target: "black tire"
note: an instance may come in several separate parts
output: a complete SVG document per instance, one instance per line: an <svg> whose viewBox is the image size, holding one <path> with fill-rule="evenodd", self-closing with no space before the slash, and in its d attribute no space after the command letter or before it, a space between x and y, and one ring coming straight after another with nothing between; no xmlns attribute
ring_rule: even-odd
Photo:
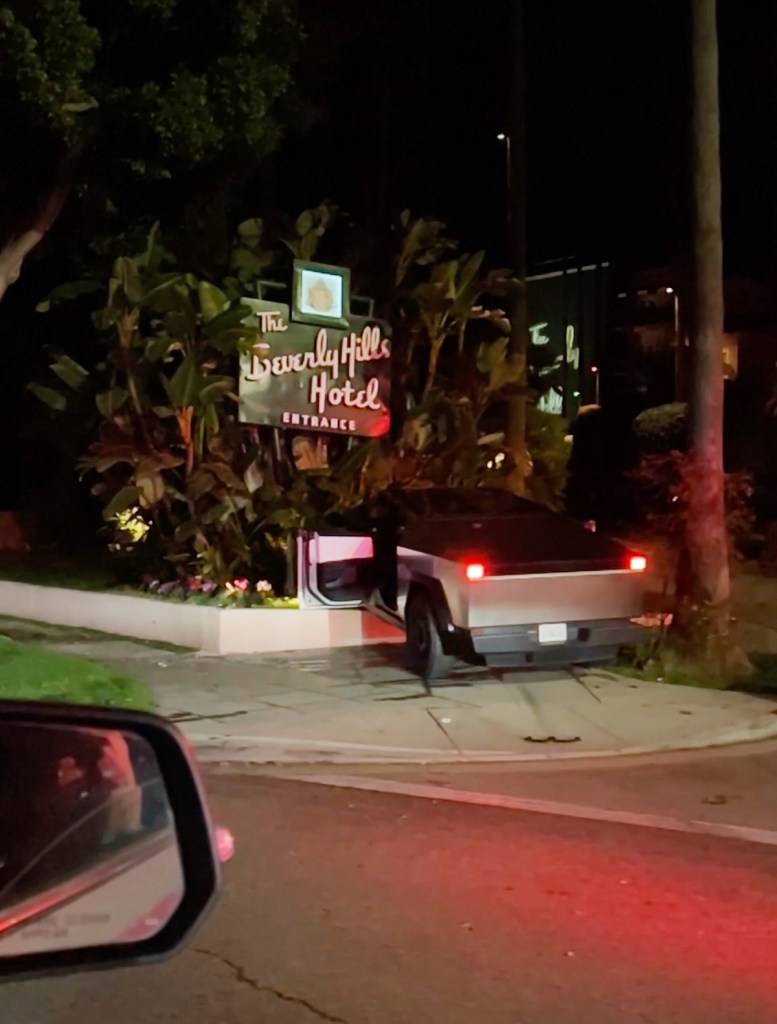
<svg viewBox="0 0 777 1024"><path fill-rule="evenodd" d="M457 661L455 656L444 654L440 634L429 599L425 594L416 594L411 598L406 614L406 636L408 653L411 666L426 682L448 676Z"/></svg>

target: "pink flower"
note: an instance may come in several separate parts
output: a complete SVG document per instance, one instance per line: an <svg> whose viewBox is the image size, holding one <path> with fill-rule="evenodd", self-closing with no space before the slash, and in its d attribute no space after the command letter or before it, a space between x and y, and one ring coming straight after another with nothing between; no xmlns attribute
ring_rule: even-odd
<svg viewBox="0 0 777 1024"><path fill-rule="evenodd" d="M232 585L234 589L242 592L246 592L249 588L250 584L248 579L244 578L238 578L233 581Z"/></svg>

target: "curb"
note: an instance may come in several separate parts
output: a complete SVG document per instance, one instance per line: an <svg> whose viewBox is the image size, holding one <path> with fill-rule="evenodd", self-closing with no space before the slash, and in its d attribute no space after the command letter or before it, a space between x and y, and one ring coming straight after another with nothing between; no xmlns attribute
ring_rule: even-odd
<svg viewBox="0 0 777 1024"><path fill-rule="evenodd" d="M185 733L200 761L208 763L224 763L278 765L332 764L337 765L381 764L421 764L545 763L549 762L614 758L719 748L752 743L777 738L777 712L767 712L769 720L702 735L679 742L645 744L602 750L541 749L534 752L466 750L462 751L394 747L344 742L300 740L292 738L222 736L207 734Z"/></svg>
<svg viewBox="0 0 777 1024"><path fill-rule="evenodd" d="M436 803L440 802L573 819L725 839L735 839L761 845L777 846L777 831L744 825L695 819L683 819L666 816L595 807L550 800L520 797L497 793L457 789L431 784L422 784L345 775L310 775L290 772L277 776L285 781L428 800Z"/></svg>

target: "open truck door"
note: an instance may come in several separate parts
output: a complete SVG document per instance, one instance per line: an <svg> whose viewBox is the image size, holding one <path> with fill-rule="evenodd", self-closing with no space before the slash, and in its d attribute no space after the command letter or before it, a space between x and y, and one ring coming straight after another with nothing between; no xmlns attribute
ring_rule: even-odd
<svg viewBox="0 0 777 1024"><path fill-rule="evenodd" d="M300 532L297 539L297 589L301 607L359 608L367 604L376 586L375 548L372 533L354 534L333 530L329 531Z"/></svg>

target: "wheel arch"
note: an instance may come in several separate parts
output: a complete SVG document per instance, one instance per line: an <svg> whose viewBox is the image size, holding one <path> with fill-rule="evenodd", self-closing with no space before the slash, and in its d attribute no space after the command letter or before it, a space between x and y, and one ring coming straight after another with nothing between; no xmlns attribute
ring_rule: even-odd
<svg viewBox="0 0 777 1024"><path fill-rule="evenodd" d="M443 585L439 579L422 573L412 573L410 580L405 607L405 625L407 620L407 613L413 600L419 596L425 597L429 602L445 654L469 661L474 655L471 638L468 631L455 627Z"/></svg>
<svg viewBox="0 0 777 1024"><path fill-rule="evenodd" d="M450 610L443 587L439 579L420 573L413 573L410 580L405 607L409 608L414 599L420 596L426 597L431 607L439 632L442 637L451 632L453 627L453 622Z"/></svg>

